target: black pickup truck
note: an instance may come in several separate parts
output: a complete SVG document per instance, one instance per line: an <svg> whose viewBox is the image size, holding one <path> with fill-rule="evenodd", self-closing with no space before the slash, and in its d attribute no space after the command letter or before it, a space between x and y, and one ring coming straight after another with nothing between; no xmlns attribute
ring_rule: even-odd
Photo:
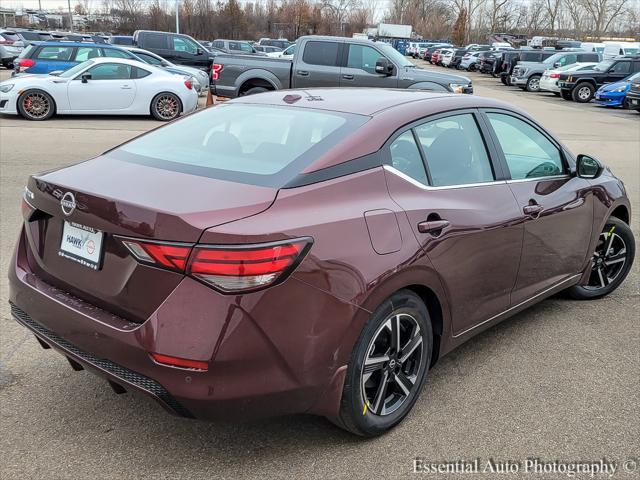
<svg viewBox="0 0 640 480"><path fill-rule="evenodd" d="M472 81L466 77L422 69L413 64L389 44L361 39L338 37L306 36L298 39L293 60L243 55L216 55L213 62L211 88L213 94L224 97L234 97L258 93L269 90L315 87L361 87L410 88L459 93L473 93Z"/></svg>
<svg viewBox="0 0 640 480"><path fill-rule="evenodd" d="M561 92L562 98L566 100L573 100L580 103L586 103L592 100L597 89L604 84L620 81L634 73L640 72L640 55L627 55L605 60L597 64L593 69L567 73L561 73L558 82Z"/></svg>

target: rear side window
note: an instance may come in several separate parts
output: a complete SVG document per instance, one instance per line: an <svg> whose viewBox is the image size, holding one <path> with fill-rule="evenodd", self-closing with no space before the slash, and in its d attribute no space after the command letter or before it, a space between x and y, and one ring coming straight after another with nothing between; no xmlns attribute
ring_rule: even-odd
<svg viewBox="0 0 640 480"><path fill-rule="evenodd" d="M341 43L335 42L309 41L304 48L303 59L304 63L313 65L330 66L338 66L338 53Z"/></svg>
<svg viewBox="0 0 640 480"><path fill-rule="evenodd" d="M164 169L233 181L280 188L299 175L303 169L366 122L369 117L301 108L235 104L212 108L188 117L142 136L112 151L113 155L120 159Z"/></svg>
<svg viewBox="0 0 640 480"><path fill-rule="evenodd" d="M493 113L487 113L489 120L504 154L512 179L516 180L549 176L560 175L564 173L564 169L559 149L543 134L527 123L510 115Z"/></svg>
<svg viewBox="0 0 640 480"><path fill-rule="evenodd" d="M52 60L69 61L71 57L73 51L73 47L59 46L43 46L37 54L37 58L43 60Z"/></svg>
<svg viewBox="0 0 640 480"><path fill-rule="evenodd" d="M133 67L132 71L131 78L136 79L140 79L145 77L151 74L152 73L144 69L137 67Z"/></svg>
<svg viewBox="0 0 640 480"><path fill-rule="evenodd" d="M428 185L428 181L421 155L411 130L400 135L391 145L390 149L391 165L396 169L400 171L406 175L423 184Z"/></svg>
<svg viewBox="0 0 640 480"><path fill-rule="evenodd" d="M167 35L151 33L144 33L143 38L144 48L159 49L168 49L168 37Z"/></svg>
<svg viewBox="0 0 640 480"><path fill-rule="evenodd" d="M101 49L93 47L78 47L76 51L75 60L79 62L84 62L84 61L102 56Z"/></svg>
<svg viewBox="0 0 640 480"><path fill-rule="evenodd" d="M433 186L451 186L489 182L495 180L485 145L475 120L472 114L463 114L443 118L426 123L415 128L416 133L422 146Z"/></svg>

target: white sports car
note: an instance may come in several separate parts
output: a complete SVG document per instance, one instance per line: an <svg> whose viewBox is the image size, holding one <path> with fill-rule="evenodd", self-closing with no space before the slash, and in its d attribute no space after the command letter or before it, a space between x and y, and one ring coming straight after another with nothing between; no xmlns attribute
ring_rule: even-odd
<svg viewBox="0 0 640 480"><path fill-rule="evenodd" d="M15 77L0 83L0 113L11 114L19 114L28 120L47 120L54 114L151 115L162 122L176 119L181 113L190 113L197 108L198 96L190 78L178 76L163 69L134 60L106 57L88 60L58 75L24 75Z"/></svg>

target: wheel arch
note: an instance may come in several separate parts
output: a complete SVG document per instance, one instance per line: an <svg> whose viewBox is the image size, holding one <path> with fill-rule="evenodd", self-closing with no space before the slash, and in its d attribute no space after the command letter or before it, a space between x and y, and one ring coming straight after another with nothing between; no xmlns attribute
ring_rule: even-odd
<svg viewBox="0 0 640 480"><path fill-rule="evenodd" d="M282 84L276 75L271 72L264 70L255 70L256 69L241 74L236 80L237 96L240 96L249 89L255 87L263 87L272 90L277 90L283 88Z"/></svg>
<svg viewBox="0 0 640 480"><path fill-rule="evenodd" d="M628 208L623 204L621 204L614 208L610 215L611 216L615 217L623 221L628 225L630 225L630 213Z"/></svg>
<svg viewBox="0 0 640 480"><path fill-rule="evenodd" d="M25 94L32 91L40 91L47 94L51 98L53 105L53 114L55 115L58 110L58 106L55 98L53 94L42 88L38 87L27 87L17 96L15 108L16 108L16 112L20 115L20 111L19 104L22 97Z"/></svg>
<svg viewBox="0 0 640 480"><path fill-rule="evenodd" d="M180 109L180 113L184 113L184 104L180 95L176 92L170 89L164 89L153 95L149 103L149 114L152 114L153 104L156 98L161 95L164 94L171 94L177 97L179 103Z"/></svg>

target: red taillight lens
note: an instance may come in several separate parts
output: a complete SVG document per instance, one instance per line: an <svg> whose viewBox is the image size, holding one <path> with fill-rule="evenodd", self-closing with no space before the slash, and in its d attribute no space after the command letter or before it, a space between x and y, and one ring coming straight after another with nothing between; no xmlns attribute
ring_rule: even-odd
<svg viewBox="0 0 640 480"><path fill-rule="evenodd" d="M5 45L12 45L14 42L11 40L5 39L2 37L0 37L0 44Z"/></svg>
<svg viewBox="0 0 640 480"><path fill-rule="evenodd" d="M289 273L299 264L310 247L312 242L310 238L304 238L290 241L259 245L218 247L196 246L190 259L187 270L188 274L224 292L232 292L252 290L272 285L284 280Z"/></svg>
<svg viewBox="0 0 640 480"><path fill-rule="evenodd" d="M185 80L184 85L185 85L187 89L191 90L193 88L193 84L192 84L191 80Z"/></svg>
<svg viewBox="0 0 640 480"><path fill-rule="evenodd" d="M313 242L311 238L306 237L297 239L263 244L222 246L164 243L121 238L122 242L135 258L142 263L186 274L224 293L251 291L273 285L286 279L287 277L303 259Z"/></svg>
<svg viewBox="0 0 640 480"><path fill-rule="evenodd" d="M559 78L560 76L560 74L558 73L553 73L548 76L551 78Z"/></svg>
<svg viewBox="0 0 640 480"><path fill-rule="evenodd" d="M192 360L175 357L170 356L156 353L151 353L151 357L158 363L171 366L182 368L204 371L208 371L208 363L203 361Z"/></svg>
<svg viewBox="0 0 640 480"><path fill-rule="evenodd" d="M29 68L33 67L36 63L34 60L30 59L17 59L14 63L19 72L21 72Z"/></svg>
<svg viewBox="0 0 640 480"><path fill-rule="evenodd" d="M221 72L223 68L223 64L214 64L212 65L211 78L213 80L218 80L220 72Z"/></svg>
<svg viewBox="0 0 640 480"><path fill-rule="evenodd" d="M139 261L163 268L180 272L184 272L188 258L192 248L192 244L170 244L123 239L123 243L133 255Z"/></svg>

